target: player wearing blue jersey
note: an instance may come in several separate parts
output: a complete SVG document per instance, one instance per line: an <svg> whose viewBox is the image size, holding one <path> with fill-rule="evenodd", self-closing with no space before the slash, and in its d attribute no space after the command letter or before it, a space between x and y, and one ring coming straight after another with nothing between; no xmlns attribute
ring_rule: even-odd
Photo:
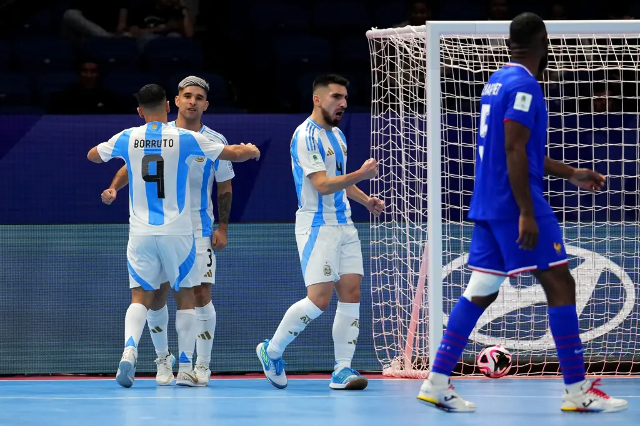
<svg viewBox="0 0 640 426"><path fill-rule="evenodd" d="M295 230L303 277L307 288L307 297L297 302L288 309L273 337L257 346L256 352L267 378L272 385L281 389L288 385L282 355L288 344L328 307L335 289L339 299L332 331L334 344L335 364L330 384L331 389L364 389L369 382L350 366L359 332L360 285L363 273L362 253L357 231L351 219L349 198L361 204L378 217L385 206L381 200L366 195L354 184L377 175L377 161L369 159L355 172L346 174L347 144L345 136L337 126L347 106L347 80L337 75L322 75L313 82L313 111L310 117L295 130L290 147L293 176L298 199Z"/></svg>
<svg viewBox="0 0 640 426"><path fill-rule="evenodd" d="M208 386L211 373L209 369L217 316L211 298L211 285L215 282L216 264L215 252L224 249L227 244L227 230L232 198L231 179L235 176L232 163L228 161L211 161L199 156L192 164L189 171L189 189L191 196L191 216L196 244L196 265L200 270L201 284L194 287L197 341L196 346L197 357L194 369L198 386ZM201 133L212 141L227 144L225 137L202 124L201 118L208 105L207 97L209 89L208 83L199 77L188 76L178 84L178 95L175 100L178 111L177 119L169 125ZM166 302L169 290L169 283L164 283L156 294L148 313L147 319L150 332L158 358L156 359L157 371L156 380L159 385L171 385L174 379L173 368L175 357L169 352L167 331L169 318ZM116 174L109 188L102 193L102 201L110 205L115 199L118 191L128 184L127 166L123 166ZM213 204L211 199L214 179L217 183L218 227L213 231Z"/></svg>
<svg viewBox="0 0 640 426"><path fill-rule="evenodd" d="M562 410L585 412L617 411L627 407L626 401L609 397L595 386L599 383L585 380L585 367L575 297L575 281L570 273L561 230L554 214L543 193L543 173L567 179L575 185L593 192L604 187L605 177L588 169L577 169L546 157L547 112L543 92L536 78L547 67L548 43L545 23L535 14L525 13L515 17L510 26L511 62L492 75L483 90L480 103L480 117L475 186L468 217L475 222L468 261L472 273L467 288L451 312L445 332L428 377L422 385L418 398L447 411L475 411L475 404L464 400L451 386L449 378L478 320L487 307L497 298L499 289L506 277L530 271L541 284L547 297L549 325L554 338L566 389L563 395Z"/></svg>
<svg viewBox="0 0 640 426"><path fill-rule="evenodd" d="M252 144L229 146L211 140L201 134L166 125L169 107L164 90L158 85L146 85L137 94L139 104L138 113L146 121L146 125L125 130L90 150L87 157L90 161L101 163L117 157L123 159L131 180L129 188L130 222L127 258L132 301L125 318L125 347L115 380L122 386L131 387L134 381L138 345L155 292L167 280L176 291L178 311L176 317L180 361L177 384L190 386L197 385L198 379L194 376L191 359L196 338L194 328L196 322L193 287L200 283L200 270L195 266L196 250L189 206L191 201L188 189L188 177L191 164L198 158L206 158L214 162L218 160L243 161L259 157L259 150Z"/></svg>

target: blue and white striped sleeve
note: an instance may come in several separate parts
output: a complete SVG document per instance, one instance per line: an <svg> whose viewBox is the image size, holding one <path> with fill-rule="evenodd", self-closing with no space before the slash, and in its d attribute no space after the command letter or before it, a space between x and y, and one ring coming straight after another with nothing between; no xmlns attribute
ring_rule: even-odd
<svg viewBox="0 0 640 426"><path fill-rule="evenodd" d="M298 131L294 137L292 144L292 154L297 162L303 170L305 176L321 171L326 171L325 163L319 147L319 139L313 128L302 131Z"/></svg>
<svg viewBox="0 0 640 426"><path fill-rule="evenodd" d="M192 132L192 133L204 156L205 156L212 161L216 161L223 150L225 145L221 142L212 140L200 133Z"/></svg>
<svg viewBox="0 0 640 426"><path fill-rule="evenodd" d="M97 150L103 162L107 162L113 158L123 158L124 153L120 152L119 147L124 146L128 147L128 141L124 144L120 143L120 144L117 143L121 138L128 137L130 133L125 135L125 130L111 137L107 142L100 143L97 147Z"/></svg>

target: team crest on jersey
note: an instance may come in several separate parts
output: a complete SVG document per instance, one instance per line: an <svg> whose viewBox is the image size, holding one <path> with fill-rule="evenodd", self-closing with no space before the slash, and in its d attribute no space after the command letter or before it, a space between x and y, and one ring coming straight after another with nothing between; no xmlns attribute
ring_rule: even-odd
<svg viewBox="0 0 640 426"><path fill-rule="evenodd" d="M555 251L556 249L557 254L561 254L561 251L562 247L561 243L555 243L553 244Z"/></svg>
<svg viewBox="0 0 640 426"><path fill-rule="evenodd" d="M346 145L342 144L340 144L341 147L344 154L345 156L347 153L347 149Z"/></svg>
<svg viewBox="0 0 640 426"><path fill-rule="evenodd" d="M203 162L205 160L204 157L198 157L194 160L198 162Z"/></svg>
<svg viewBox="0 0 640 426"><path fill-rule="evenodd" d="M331 269L330 265L324 265L323 272L325 276L330 276L332 272Z"/></svg>

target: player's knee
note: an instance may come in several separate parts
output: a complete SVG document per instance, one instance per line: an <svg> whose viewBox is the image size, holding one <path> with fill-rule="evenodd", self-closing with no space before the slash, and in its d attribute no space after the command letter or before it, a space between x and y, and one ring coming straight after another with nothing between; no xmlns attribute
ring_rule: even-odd
<svg viewBox="0 0 640 426"><path fill-rule="evenodd" d="M204 283L199 286L194 287L194 291L195 303L196 307L203 307L207 305L211 302L211 295L210 284L204 284Z"/></svg>
<svg viewBox="0 0 640 426"><path fill-rule="evenodd" d="M480 307L485 309L495 301L498 295L499 289L506 278L502 276L495 275L477 271L473 271L467 287L463 295L463 297Z"/></svg>
<svg viewBox="0 0 640 426"><path fill-rule="evenodd" d="M539 281L545 292L547 299L548 306L552 307L570 305L575 305L575 281L569 270L568 265L561 265L551 268L535 272L535 276Z"/></svg>

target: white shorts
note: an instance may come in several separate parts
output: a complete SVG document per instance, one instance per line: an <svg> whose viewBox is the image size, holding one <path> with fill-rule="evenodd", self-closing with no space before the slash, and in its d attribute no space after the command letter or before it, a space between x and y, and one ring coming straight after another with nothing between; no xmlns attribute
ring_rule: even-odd
<svg viewBox="0 0 640 426"><path fill-rule="evenodd" d="M170 282L173 289L189 288L200 284L200 275L196 263L196 250L194 237L181 235L155 236L142 236L130 235L127 249L128 267L130 280L130 288L142 287L146 290L157 290L163 282Z"/></svg>
<svg viewBox="0 0 640 426"><path fill-rule="evenodd" d="M197 267L200 272L200 283L215 284L216 260L216 255L212 248L211 237L198 237L196 240L196 257Z"/></svg>
<svg viewBox="0 0 640 426"><path fill-rule="evenodd" d="M364 275L361 245L356 228L352 225L332 226L313 227L304 234L296 234L297 243L304 281L306 286L326 282L337 282L341 275L352 274Z"/></svg>

